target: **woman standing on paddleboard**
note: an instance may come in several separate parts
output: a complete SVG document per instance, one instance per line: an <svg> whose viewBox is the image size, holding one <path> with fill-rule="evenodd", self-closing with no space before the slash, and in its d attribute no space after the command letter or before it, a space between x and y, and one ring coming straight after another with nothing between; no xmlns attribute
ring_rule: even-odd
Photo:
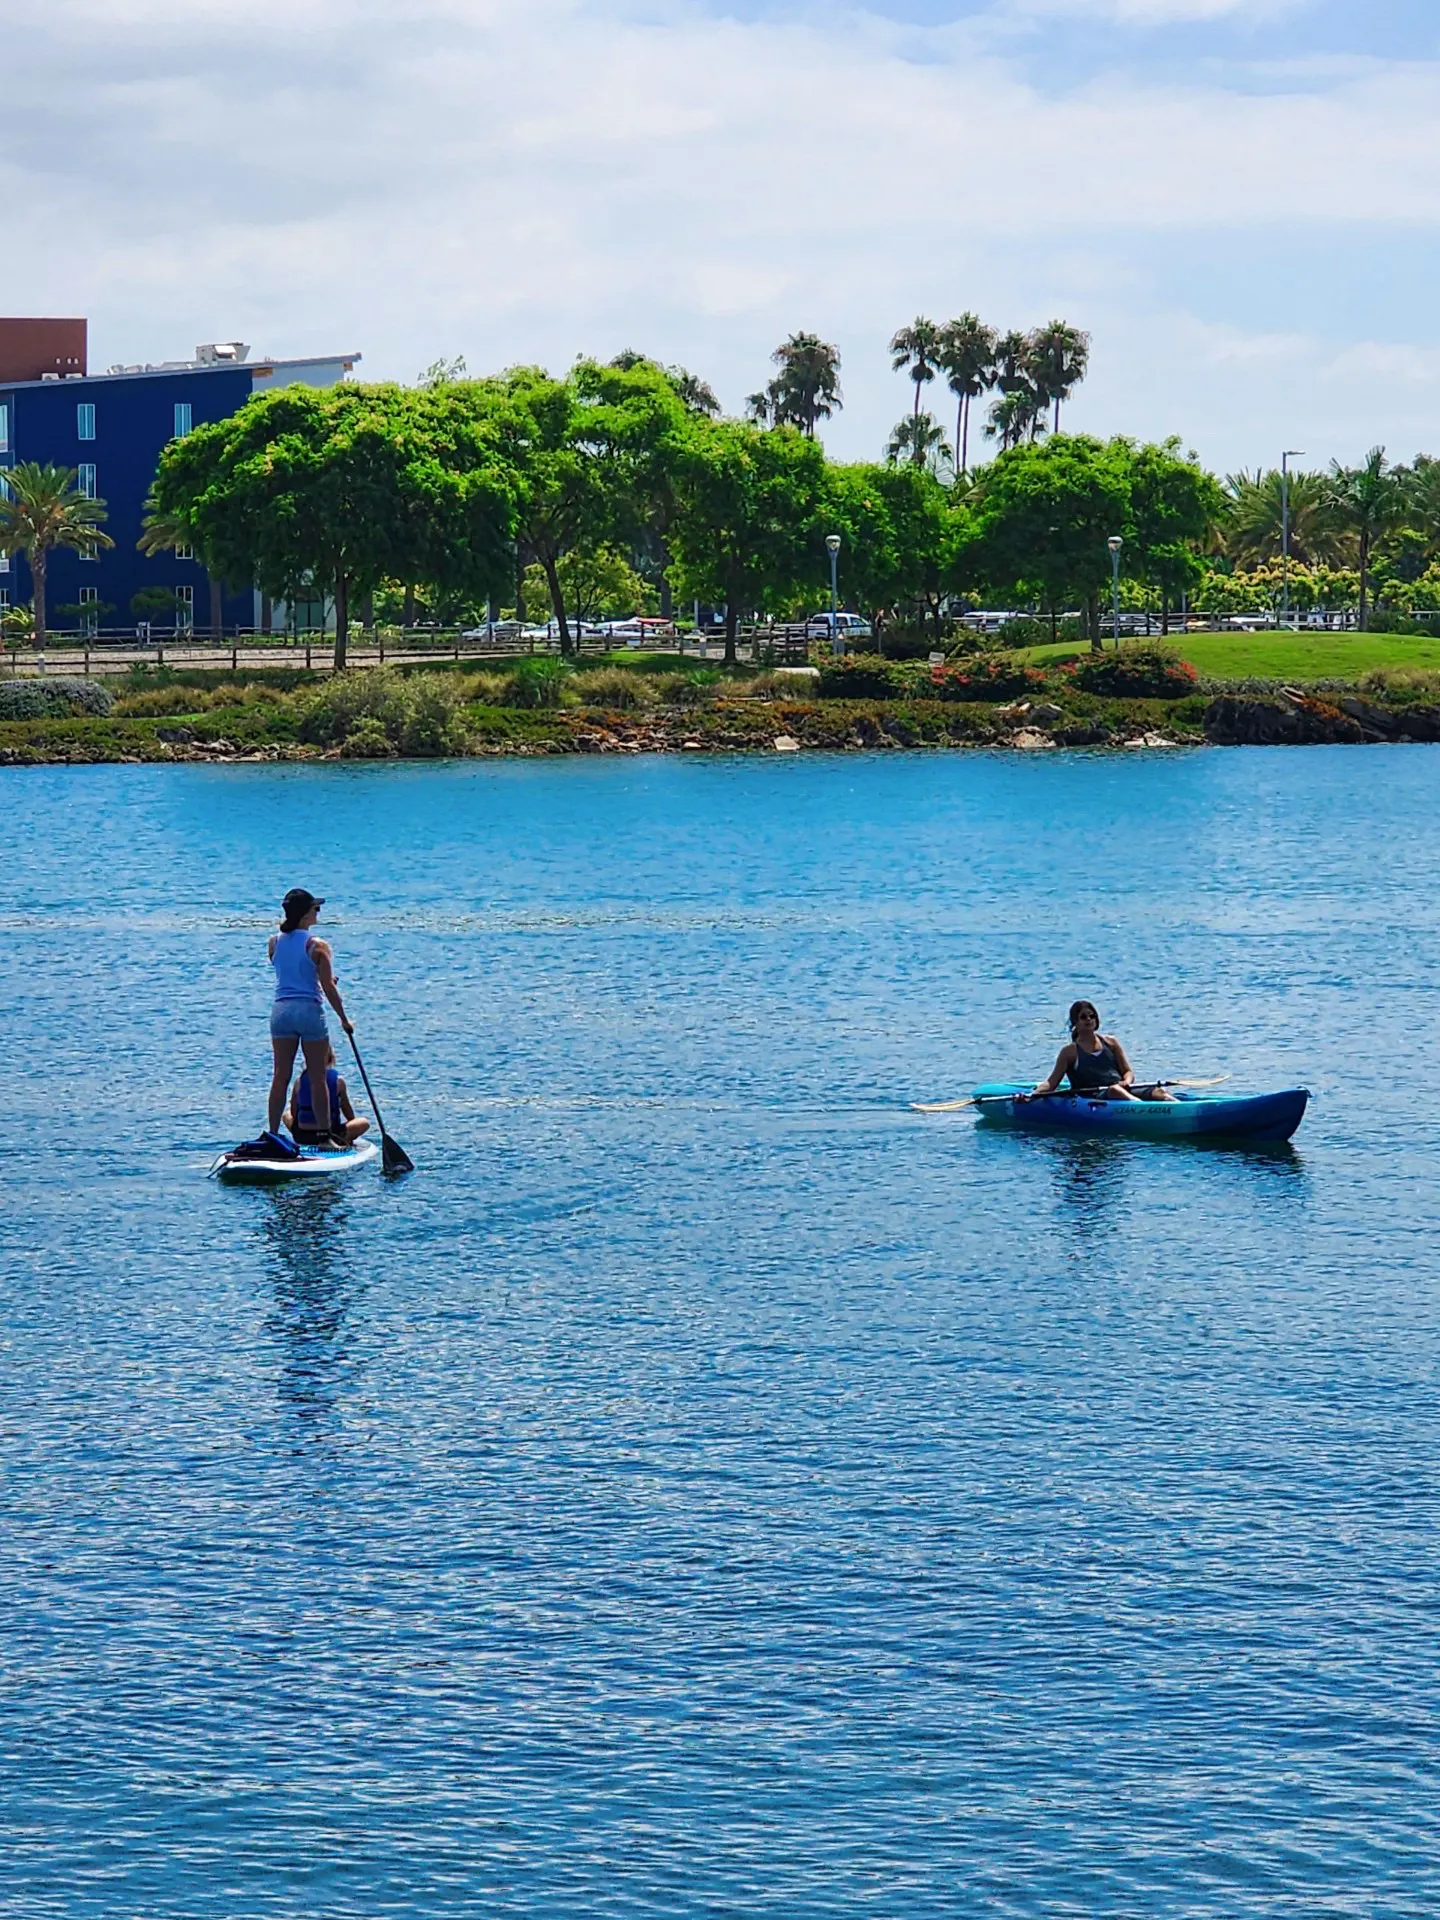
<svg viewBox="0 0 1440 1920"><path fill-rule="evenodd" d="M321 995L331 1003L346 1034L353 1034L353 1026L346 1015L335 976L330 945L312 932L324 901L302 888L294 888L285 895L280 930L269 939L268 955L275 972L276 990L270 1021L274 1064L267 1123L270 1134L279 1134L296 1053L302 1048L311 1088L316 1134L335 1137L337 1144L347 1144L336 1115L332 1117L326 1073L330 1042Z"/></svg>

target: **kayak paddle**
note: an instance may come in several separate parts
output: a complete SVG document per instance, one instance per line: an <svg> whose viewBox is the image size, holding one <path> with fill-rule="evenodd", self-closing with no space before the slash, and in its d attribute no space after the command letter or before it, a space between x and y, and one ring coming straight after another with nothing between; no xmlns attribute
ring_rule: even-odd
<svg viewBox="0 0 1440 1920"><path fill-rule="evenodd" d="M393 1174L413 1172L415 1167L404 1149L387 1133L353 1031L348 1036L380 1131L382 1143L382 1165L384 1173Z"/></svg>
<svg viewBox="0 0 1440 1920"><path fill-rule="evenodd" d="M926 1104L912 1103L911 1111L931 1115L962 1111L989 1102L1014 1098L1011 1094L974 1096L950 1102ZM1207 1089L1224 1083L1233 1077L1226 1075L1207 1079L1180 1079L1140 1084L1130 1090L1138 1093L1157 1088L1177 1088L1191 1090ZM1057 1090L1068 1097L1074 1090L1061 1089Z"/></svg>

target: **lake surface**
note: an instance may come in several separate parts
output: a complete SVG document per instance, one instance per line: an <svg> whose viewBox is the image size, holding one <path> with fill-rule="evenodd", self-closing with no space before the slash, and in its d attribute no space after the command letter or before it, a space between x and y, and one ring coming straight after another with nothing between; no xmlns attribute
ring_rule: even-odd
<svg viewBox="0 0 1440 1920"><path fill-rule="evenodd" d="M0 1906L9 1920L270 1920L270 1916L1331 1916L1431 1916L1440 1904L1440 1276L1435 1255L1440 752L1379 748L1155 754L504 762L408 767L59 769L4 772L0 1065L8 1108L0 1210ZM294 883L316 889L386 1119L420 1171L296 1191L225 1191L203 1177L213 1153L263 1124L272 905ZM1237 1088L1308 1084L1317 1097L1293 1154L1046 1143L913 1116L906 1104L1049 1067L1075 993L1092 993L1143 1073L1234 1073Z"/></svg>

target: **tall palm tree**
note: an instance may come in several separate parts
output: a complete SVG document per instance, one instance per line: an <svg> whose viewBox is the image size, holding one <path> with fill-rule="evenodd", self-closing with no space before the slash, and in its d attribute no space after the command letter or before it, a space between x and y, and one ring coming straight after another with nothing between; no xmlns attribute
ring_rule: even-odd
<svg viewBox="0 0 1440 1920"><path fill-rule="evenodd" d="M914 322L896 332L890 344L893 371L907 370L915 386L913 416L919 417L922 386L933 381L941 365L941 330L934 322L918 316Z"/></svg>
<svg viewBox="0 0 1440 1920"><path fill-rule="evenodd" d="M757 425L763 427L771 424L773 407L771 391L761 390L747 396L745 403L745 418Z"/></svg>
<svg viewBox="0 0 1440 1920"><path fill-rule="evenodd" d="M938 422L927 412L904 417L895 427L886 448L886 457L889 464L896 465L907 461L915 466L927 468L938 476L947 468L953 468L953 452Z"/></svg>
<svg viewBox="0 0 1440 1920"><path fill-rule="evenodd" d="M1373 447L1362 466L1347 469L1338 462L1331 463L1330 491L1337 513L1356 539L1360 580L1358 625L1361 631L1367 630L1369 576L1374 546L1385 534L1400 524L1405 515L1407 504L1405 477L1389 466L1384 446Z"/></svg>
<svg viewBox="0 0 1440 1920"><path fill-rule="evenodd" d="M683 405L692 413L713 417L720 413L720 402L712 387L699 376L680 366L671 366L666 369L667 375Z"/></svg>
<svg viewBox="0 0 1440 1920"><path fill-rule="evenodd" d="M1059 433L1061 405L1084 378L1089 366L1090 335L1060 320L1055 320L1030 335L1028 362L1031 382L1047 403L1053 404L1053 431Z"/></svg>
<svg viewBox="0 0 1440 1920"><path fill-rule="evenodd" d="M968 472L968 434L971 401L988 390L993 383L997 334L968 311L941 328L940 364L951 392L957 396L957 430L955 444L959 454L958 472L962 475Z"/></svg>
<svg viewBox="0 0 1440 1920"><path fill-rule="evenodd" d="M195 537L184 521L173 513L160 511L148 504L140 538L136 543L139 550L148 556L195 547ZM205 560L209 592L209 626L212 637L218 641L223 635L223 585L218 575Z"/></svg>
<svg viewBox="0 0 1440 1920"><path fill-rule="evenodd" d="M1000 335L996 342L994 358L994 384L1004 395L1031 387L1032 335L1020 330L1010 330Z"/></svg>
<svg viewBox="0 0 1440 1920"><path fill-rule="evenodd" d="M986 437L999 439L1002 451L1018 446L1027 436L1033 441L1043 429L1046 401L1030 386L1021 386L1002 393L1001 397L993 403L985 429Z"/></svg>
<svg viewBox="0 0 1440 1920"><path fill-rule="evenodd" d="M831 418L843 405L839 382L840 356L838 348L821 340L815 333L798 332L790 336L771 356L779 371L767 389L775 425L788 422L799 427L812 439L819 420Z"/></svg>
<svg viewBox="0 0 1440 1920"><path fill-rule="evenodd" d="M33 608L36 645L43 645L46 636L45 597L49 554L58 548L69 548L88 558L115 544L100 526L108 517L104 500L90 498L78 490L76 469L24 461L4 472L0 495L0 552L10 555L23 552L27 556L33 583Z"/></svg>

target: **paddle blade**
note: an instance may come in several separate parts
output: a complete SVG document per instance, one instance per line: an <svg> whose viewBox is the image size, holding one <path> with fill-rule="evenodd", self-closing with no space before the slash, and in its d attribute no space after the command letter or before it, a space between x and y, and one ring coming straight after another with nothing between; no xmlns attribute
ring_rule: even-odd
<svg viewBox="0 0 1440 1920"><path fill-rule="evenodd" d="M382 1135L382 1170L387 1174L409 1173L414 1171L414 1165L402 1147L388 1135Z"/></svg>
<svg viewBox="0 0 1440 1920"><path fill-rule="evenodd" d="M965 1110L976 1104L974 1098L966 1098L950 1102L926 1104L912 1103L911 1110L923 1114L941 1114Z"/></svg>

